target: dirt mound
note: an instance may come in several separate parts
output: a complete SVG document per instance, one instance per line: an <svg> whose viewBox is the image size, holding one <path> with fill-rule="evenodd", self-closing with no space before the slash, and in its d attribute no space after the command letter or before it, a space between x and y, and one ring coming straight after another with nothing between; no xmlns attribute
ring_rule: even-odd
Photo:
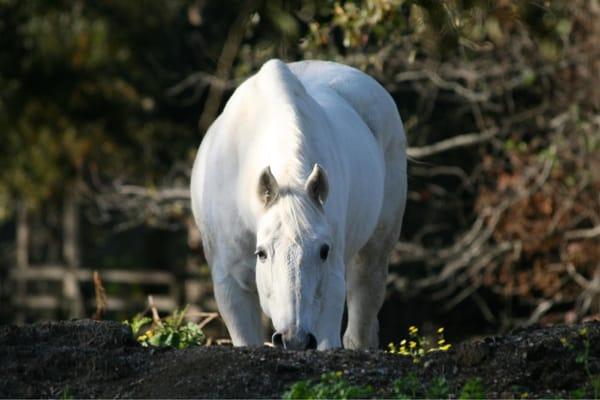
<svg viewBox="0 0 600 400"><path fill-rule="evenodd" d="M484 340L466 342L445 353L433 353L416 364L409 358L380 351L351 351L347 350L294 352L268 348L195 347L183 350L144 348L137 344L126 327L116 322L100 322L82 320L29 325L21 327L0 326L0 397L125 397L278 398L293 382L304 379L318 379L323 372L342 371L345 379L356 384L373 386L376 397L390 397L393 392L393 381L413 372L420 378L422 394L436 378L444 377L448 382L450 396L457 396L465 383L472 378L480 378L487 397L568 397L571 391L589 385L590 379L578 355L583 354L587 342L589 350L586 358L588 371L595 375L600 374L600 321L580 325L522 329L501 337L491 337Z"/></svg>

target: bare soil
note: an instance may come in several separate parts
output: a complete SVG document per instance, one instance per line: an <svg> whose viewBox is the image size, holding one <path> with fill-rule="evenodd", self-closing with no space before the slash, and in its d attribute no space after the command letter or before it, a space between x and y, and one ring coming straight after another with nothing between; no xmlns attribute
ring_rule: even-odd
<svg viewBox="0 0 600 400"><path fill-rule="evenodd" d="M141 347L132 337L128 328L116 322L98 322L90 320L76 320L19 326L0 326L0 397L150 398L280 398L293 382L304 379L318 379L323 372L342 371L347 381L362 385L371 384L375 390L374 397L392 397L393 381L414 371L420 379L424 393L433 379L443 376L449 383L451 396L457 396L466 381L475 377L481 378L488 398L531 398L570 397L572 391L589 384L589 378L576 357L584 350L584 339L579 332L586 327L590 348L587 365L593 374L600 374L600 321L571 326L536 327L516 330L507 335L466 342L447 352L432 353L416 365L410 358L379 351L355 351L347 350L294 352L270 348L235 348L219 346L187 348L183 350L148 348ZM572 348L564 347L560 338L572 344Z"/></svg>

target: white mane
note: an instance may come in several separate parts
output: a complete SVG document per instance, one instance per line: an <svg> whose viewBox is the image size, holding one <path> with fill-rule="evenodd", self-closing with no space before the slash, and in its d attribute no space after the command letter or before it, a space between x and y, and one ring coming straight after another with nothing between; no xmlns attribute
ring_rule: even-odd
<svg viewBox="0 0 600 400"><path fill-rule="evenodd" d="M289 240L296 242L299 238L303 238L307 239L306 234L311 231L310 217L320 212L312 201L305 196L290 190L282 194L273 205L273 210L278 216L278 220L287 222L280 226L279 234Z"/></svg>
<svg viewBox="0 0 600 400"><path fill-rule="evenodd" d="M260 100L265 102L270 114L274 117L270 125L265 132L266 140L266 161L271 168L281 186L297 189L301 188L314 162L305 155L310 152L310 145L306 135L315 134L310 117L314 105L302 84L283 62L276 60L271 60L264 65L255 77L259 92L262 96Z"/></svg>

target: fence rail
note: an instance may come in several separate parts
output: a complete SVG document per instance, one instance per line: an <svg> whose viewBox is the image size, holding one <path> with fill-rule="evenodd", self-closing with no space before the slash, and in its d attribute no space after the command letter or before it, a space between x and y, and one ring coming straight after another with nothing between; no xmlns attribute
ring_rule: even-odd
<svg viewBox="0 0 600 400"><path fill-rule="evenodd" d="M180 288L176 278L172 273L157 270L133 271L112 269L98 271L105 286L112 283L131 285L153 285L164 286L169 294L163 295L153 295L156 308L161 311L171 311L177 307ZM18 285L23 285L27 288L29 282L46 282L50 281L61 282L64 287L74 274L77 284L86 283L93 284L93 270L89 268L79 268L75 271L63 265L33 265L26 268L15 268L10 271L10 278ZM57 293L31 294L26 288L23 296L16 296L14 304L21 312L25 309L40 310L60 310L65 304L64 289ZM138 302L132 301L130 295L107 295L106 309L110 311L130 310L133 306L139 306ZM95 307L94 299L86 300L87 309Z"/></svg>
<svg viewBox="0 0 600 400"><path fill-rule="evenodd" d="M175 277L170 273L163 271L154 270L146 271L131 271L113 269L109 270L101 270L100 273L103 281L108 282L120 283L153 284L157 284L172 285L176 283ZM58 265L42 265L38 266L34 265L27 268L21 269L12 269L11 274L14 279L32 280L49 280L62 281L65 275L72 272L66 266ZM80 268L74 272L77 278L80 282L93 280L93 269L85 268Z"/></svg>

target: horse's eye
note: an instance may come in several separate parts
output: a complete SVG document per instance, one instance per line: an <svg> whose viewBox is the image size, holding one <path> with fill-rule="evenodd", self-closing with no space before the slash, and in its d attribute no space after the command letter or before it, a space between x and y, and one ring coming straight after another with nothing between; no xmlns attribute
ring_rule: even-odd
<svg viewBox="0 0 600 400"><path fill-rule="evenodd" d="M258 248L255 253L255 254L259 259L262 263L263 262L267 259L267 255L266 251L262 248Z"/></svg>
<svg viewBox="0 0 600 400"><path fill-rule="evenodd" d="M324 261L327 259L330 248L329 245L325 244L321 246L320 251L320 258Z"/></svg>

